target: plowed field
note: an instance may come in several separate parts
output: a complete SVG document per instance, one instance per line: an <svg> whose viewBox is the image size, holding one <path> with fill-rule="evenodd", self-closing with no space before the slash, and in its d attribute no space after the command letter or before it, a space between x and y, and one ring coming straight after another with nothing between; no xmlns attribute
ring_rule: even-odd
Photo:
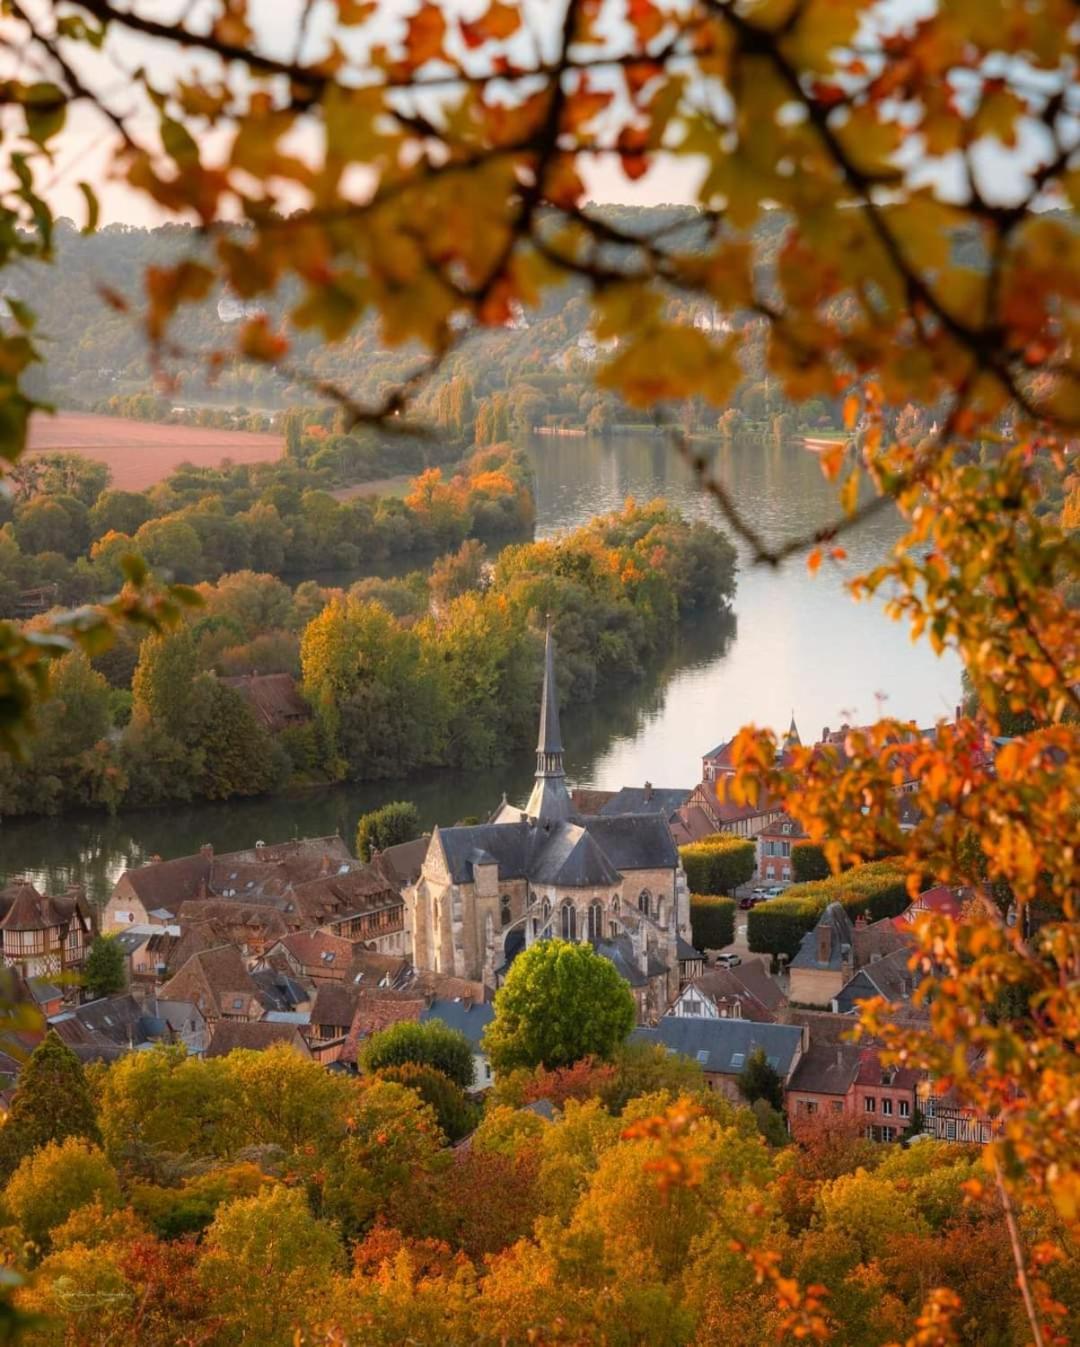
<svg viewBox="0 0 1080 1347"><path fill-rule="evenodd" d="M278 459L283 452L283 440L279 435L151 423L90 413L62 412L55 415L36 414L31 421L29 444L31 452L67 450L106 463L112 471L112 486L122 489L143 490L168 475L179 464L186 461L201 466L217 466L226 457L240 464Z"/></svg>

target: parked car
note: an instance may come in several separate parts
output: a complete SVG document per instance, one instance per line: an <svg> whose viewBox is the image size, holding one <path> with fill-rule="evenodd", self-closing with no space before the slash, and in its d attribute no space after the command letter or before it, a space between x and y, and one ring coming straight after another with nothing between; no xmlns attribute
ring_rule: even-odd
<svg viewBox="0 0 1080 1347"><path fill-rule="evenodd" d="M751 909L760 902L764 900L764 894L759 894L755 892L740 899L738 903L739 909L745 911Z"/></svg>
<svg viewBox="0 0 1080 1347"><path fill-rule="evenodd" d="M740 955L736 953L723 953L716 956L716 967L732 968L740 965L742 961Z"/></svg>
<svg viewBox="0 0 1080 1347"><path fill-rule="evenodd" d="M765 898L769 899L780 896L785 892L787 886L781 885L773 885L765 891Z"/></svg>

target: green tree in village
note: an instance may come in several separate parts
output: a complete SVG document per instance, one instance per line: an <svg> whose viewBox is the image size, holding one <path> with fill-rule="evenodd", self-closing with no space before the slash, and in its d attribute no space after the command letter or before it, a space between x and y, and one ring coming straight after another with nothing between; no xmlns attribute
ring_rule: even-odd
<svg viewBox="0 0 1080 1347"><path fill-rule="evenodd" d="M494 1001L495 1016L487 1028L482 1042L496 1074L540 1066L550 1069L568 1066L587 1057L610 1059L629 1034L637 1018L631 990L610 961L595 952L591 946L552 939L537 941L516 957Z"/></svg>
<svg viewBox="0 0 1080 1347"><path fill-rule="evenodd" d="M462 1089L468 1089L474 1084L474 1066L472 1045L464 1035L436 1020L432 1019L422 1022L403 1020L371 1036L363 1046L360 1056L360 1063L365 1071L372 1074L409 1064L430 1067L440 1072Z"/></svg>
<svg viewBox="0 0 1080 1347"><path fill-rule="evenodd" d="M100 1145L101 1137L83 1069L76 1056L51 1029L31 1055L19 1075L8 1115L0 1132L0 1180L7 1181L24 1158L51 1142L61 1142L72 1136Z"/></svg>
<svg viewBox="0 0 1080 1347"><path fill-rule="evenodd" d="M360 858L365 861L370 860L373 853L417 838L421 834L420 814L414 803L405 801L394 801L361 816L358 822L356 837L356 850Z"/></svg>
<svg viewBox="0 0 1080 1347"><path fill-rule="evenodd" d="M784 1083L782 1078L769 1062L764 1048L758 1046L749 1055L737 1081L739 1092L748 1103L752 1104L762 1099L778 1112L782 1112L784 1105Z"/></svg>
<svg viewBox="0 0 1080 1347"><path fill-rule="evenodd" d="M108 934L98 934L92 943L83 968L83 989L90 998L96 998L114 995L124 990L127 983L125 960L123 951L115 937Z"/></svg>

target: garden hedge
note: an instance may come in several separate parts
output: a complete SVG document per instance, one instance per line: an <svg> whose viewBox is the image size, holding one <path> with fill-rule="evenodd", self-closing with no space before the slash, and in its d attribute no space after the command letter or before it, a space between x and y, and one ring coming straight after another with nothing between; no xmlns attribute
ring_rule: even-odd
<svg viewBox="0 0 1080 1347"><path fill-rule="evenodd" d="M803 935L815 926L819 917L829 903L839 900L853 920L863 914L869 923L901 914L909 904L904 872L896 861L884 860L861 865L829 879L792 885L782 896L756 906L748 915L748 945L752 952L793 957L799 948Z"/></svg>
<svg viewBox="0 0 1080 1347"><path fill-rule="evenodd" d="M707 949L722 949L734 942L735 930L735 899L694 893L690 899L690 917L692 942L696 949L703 952Z"/></svg>
<svg viewBox="0 0 1080 1347"><path fill-rule="evenodd" d="M822 844L801 841L795 843L791 848L792 875L795 882L799 884L827 879L831 877L832 872Z"/></svg>
<svg viewBox="0 0 1080 1347"><path fill-rule="evenodd" d="M752 878L756 867L756 847L754 841L722 834L717 834L679 848L680 855L691 892L704 895L726 895L734 888Z"/></svg>

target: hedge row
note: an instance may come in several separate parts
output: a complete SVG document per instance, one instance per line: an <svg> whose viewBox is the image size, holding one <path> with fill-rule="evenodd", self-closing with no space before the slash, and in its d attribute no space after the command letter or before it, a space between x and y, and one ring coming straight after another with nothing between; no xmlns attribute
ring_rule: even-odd
<svg viewBox="0 0 1080 1347"><path fill-rule="evenodd" d="M829 879L832 873L831 868L825 854L824 848L821 844L803 841L794 843L791 850L792 868L792 877L797 884Z"/></svg>
<svg viewBox="0 0 1080 1347"><path fill-rule="evenodd" d="M703 952L707 949L723 949L735 940L735 900L731 898L693 893L690 898L690 917L692 942L696 949Z"/></svg>
<svg viewBox="0 0 1080 1347"><path fill-rule="evenodd" d="M753 908L748 915L748 945L752 952L792 956L798 951L803 935L815 926L819 917L829 903L839 901L853 919L862 914L871 922L901 914L909 904L904 871L896 861L886 860L861 865L829 879L793 885L781 896Z"/></svg>
<svg viewBox="0 0 1080 1347"><path fill-rule="evenodd" d="M691 892L704 895L723 895L752 878L756 865L756 847L754 841L716 833L697 842L680 847L680 855Z"/></svg>

